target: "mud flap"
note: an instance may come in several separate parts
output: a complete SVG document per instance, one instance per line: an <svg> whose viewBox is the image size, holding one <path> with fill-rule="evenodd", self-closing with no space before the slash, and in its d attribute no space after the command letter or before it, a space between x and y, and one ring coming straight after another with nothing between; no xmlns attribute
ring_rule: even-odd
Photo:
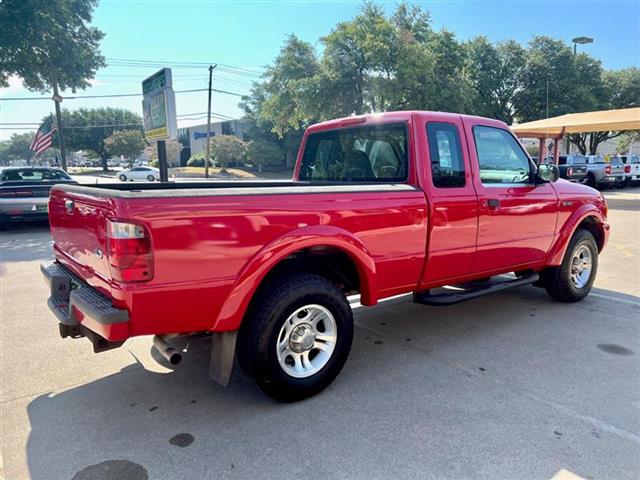
<svg viewBox="0 0 640 480"><path fill-rule="evenodd" d="M225 387L229 384L232 372L235 353L236 340L238 331L232 331L230 332L220 332L212 333L212 346L209 373L210 378Z"/></svg>

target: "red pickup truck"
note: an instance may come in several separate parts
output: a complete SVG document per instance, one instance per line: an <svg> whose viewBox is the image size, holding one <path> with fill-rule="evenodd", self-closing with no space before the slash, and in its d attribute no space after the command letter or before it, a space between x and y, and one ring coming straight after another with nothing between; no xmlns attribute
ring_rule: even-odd
<svg viewBox="0 0 640 480"><path fill-rule="evenodd" d="M544 287L556 301L578 302L592 290L599 255L608 240L607 207L604 196L592 188L559 180L556 165L535 165L507 126L497 120L454 114L415 111L378 114L333 120L312 126L304 134L292 182L142 184L138 185L55 186L51 193L49 210L55 260L40 267L52 290L48 304L58 318L62 337L89 337L96 352L120 346L129 337L154 334L154 346L173 364L181 357L171 346L171 337L204 332L212 337L211 376L223 385L228 382L235 356L266 393L281 401L296 401L317 393L331 383L345 363L352 342L353 318L347 295L359 294L363 305L371 306L386 297L413 292L415 302L442 306L529 283Z"/></svg>

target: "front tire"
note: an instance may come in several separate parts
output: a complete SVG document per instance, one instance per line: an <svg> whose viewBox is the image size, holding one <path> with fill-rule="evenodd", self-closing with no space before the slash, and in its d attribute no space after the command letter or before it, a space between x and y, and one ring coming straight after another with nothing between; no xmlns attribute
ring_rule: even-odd
<svg viewBox="0 0 640 480"><path fill-rule="evenodd" d="M147 178L148 181L151 182L155 181L155 179L154 175L148 175Z"/></svg>
<svg viewBox="0 0 640 480"><path fill-rule="evenodd" d="M325 277L307 273L296 273L275 279L260 290L249 311L240 333L238 345L238 359L243 368L266 394L281 402L299 401L319 393L333 381L342 369L350 351L353 335L353 321L351 308L342 291Z"/></svg>
<svg viewBox="0 0 640 480"><path fill-rule="evenodd" d="M119 180L124 182L124 181L128 180L127 179L126 175L122 174L119 176Z"/></svg>
<svg viewBox="0 0 640 480"><path fill-rule="evenodd" d="M598 248L594 236L587 230L581 229L576 231L570 242L560 266L547 269L542 276L543 284L548 294L557 301L570 303L580 301L590 293L596 276L598 264Z"/></svg>

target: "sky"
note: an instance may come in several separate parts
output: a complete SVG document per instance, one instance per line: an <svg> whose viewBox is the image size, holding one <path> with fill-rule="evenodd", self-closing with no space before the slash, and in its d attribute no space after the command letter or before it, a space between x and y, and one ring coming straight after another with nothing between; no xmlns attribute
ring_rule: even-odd
<svg viewBox="0 0 640 480"><path fill-rule="evenodd" d="M318 38L329 33L338 22L352 19L361 7L361 1L162 1L102 0L94 14L93 24L106 33L101 45L102 54L108 59L148 60L163 65L167 62L203 62L202 68L173 68L174 90L206 89L208 80L207 63L218 63L221 67L214 73L213 88L240 94L248 93L252 82L276 56L286 36L292 33L313 44L319 53L323 47ZM640 65L640 0L623 1L563 0L477 0L431 0L417 3L430 12L434 29L445 28L455 33L460 41L483 35L494 41L514 39L525 45L535 35L548 35L568 42L577 35L595 38L592 44L577 47L601 60L605 69L617 69ZM14 133L21 133L32 127L6 124L39 122L43 116L55 110L51 100L9 101L10 97L39 97L45 94L24 90L19 78L10 78L10 87L0 91L0 140L6 140ZM156 66L133 67L111 60L112 64L98 72L90 87L76 95L102 95L141 92L141 80L158 70ZM176 93L178 126L186 126L206 122L207 92ZM99 99L68 99L62 103L64 108L118 107L142 113L141 97ZM238 96L213 93L212 111L224 117L242 117ZM395 1L377 1L390 13L395 7Z"/></svg>

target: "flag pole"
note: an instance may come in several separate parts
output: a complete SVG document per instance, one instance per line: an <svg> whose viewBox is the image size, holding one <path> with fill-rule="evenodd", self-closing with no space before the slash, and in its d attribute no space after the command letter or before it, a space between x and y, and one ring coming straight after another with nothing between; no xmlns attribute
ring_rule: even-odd
<svg viewBox="0 0 640 480"><path fill-rule="evenodd" d="M55 106L56 116L57 130L59 143L59 147L61 159L61 168L65 171L67 171L67 167L65 149L65 145L64 138L62 117L60 105L63 99L59 94L58 87L57 78L54 78L54 81L52 82L53 90L53 99Z"/></svg>

